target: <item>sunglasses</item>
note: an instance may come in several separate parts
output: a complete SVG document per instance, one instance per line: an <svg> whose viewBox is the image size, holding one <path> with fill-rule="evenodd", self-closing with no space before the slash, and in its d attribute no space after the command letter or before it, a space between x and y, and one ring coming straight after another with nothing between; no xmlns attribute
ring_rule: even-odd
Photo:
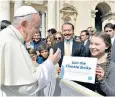
<svg viewBox="0 0 115 97"><path fill-rule="evenodd" d="M61 40L61 37L57 37L57 39L55 36L55 40Z"/></svg>

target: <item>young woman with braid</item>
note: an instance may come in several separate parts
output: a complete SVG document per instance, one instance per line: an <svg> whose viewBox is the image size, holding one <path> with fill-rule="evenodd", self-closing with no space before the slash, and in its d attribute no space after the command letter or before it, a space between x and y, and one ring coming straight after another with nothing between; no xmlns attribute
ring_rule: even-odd
<svg viewBox="0 0 115 97"><path fill-rule="evenodd" d="M111 51L111 39L109 35L102 33L98 33L96 34L93 36L92 36L90 44L90 49L92 56L98 58L98 64L96 70L96 85L95 83L96 90L97 92L105 96L115 96L115 63L109 60L112 60L110 59L111 55L110 57Z"/></svg>

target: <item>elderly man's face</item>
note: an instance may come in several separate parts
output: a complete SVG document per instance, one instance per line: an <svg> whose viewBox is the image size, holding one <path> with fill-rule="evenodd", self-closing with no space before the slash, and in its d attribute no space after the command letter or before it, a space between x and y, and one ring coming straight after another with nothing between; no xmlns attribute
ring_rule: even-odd
<svg viewBox="0 0 115 97"><path fill-rule="evenodd" d="M39 31L40 18L38 14L34 14L32 17L32 18L33 19L28 22L26 27L25 28L25 35L26 33L25 38L26 43L27 42L31 41L32 36L37 32Z"/></svg>

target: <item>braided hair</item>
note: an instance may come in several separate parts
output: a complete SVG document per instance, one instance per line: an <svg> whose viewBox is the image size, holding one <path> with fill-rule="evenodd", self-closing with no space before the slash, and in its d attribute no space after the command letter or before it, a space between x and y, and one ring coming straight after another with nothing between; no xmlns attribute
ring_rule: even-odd
<svg viewBox="0 0 115 97"><path fill-rule="evenodd" d="M107 79L108 75L107 77L108 73L108 71L110 63L111 57L111 47L112 49L111 39L110 35L106 34L102 32L103 33L97 33L93 36L96 36L102 38L108 48L106 50L105 48L105 53L107 53L107 58L106 56L107 60L106 62L99 64L102 66L104 66L104 69L103 67L105 74L104 75L104 79Z"/></svg>

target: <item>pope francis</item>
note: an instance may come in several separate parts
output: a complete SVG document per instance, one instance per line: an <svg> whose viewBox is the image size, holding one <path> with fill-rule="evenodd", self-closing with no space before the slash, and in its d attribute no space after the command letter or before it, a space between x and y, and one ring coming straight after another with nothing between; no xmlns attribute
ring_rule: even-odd
<svg viewBox="0 0 115 97"><path fill-rule="evenodd" d="M59 48L56 53L53 54L53 51L51 51L49 56L47 60L41 65L37 67L34 66L32 61L28 53L23 44L24 44L24 41L29 42L36 31L39 31L40 17L38 13L33 7L29 6L22 6L16 10L12 24L5 29L0 32L0 71L1 89L5 94L7 96L27 96L32 95L32 96L36 95L36 92L43 88L51 82L55 77L56 73L54 64L55 64L59 61L61 54L61 52Z"/></svg>

